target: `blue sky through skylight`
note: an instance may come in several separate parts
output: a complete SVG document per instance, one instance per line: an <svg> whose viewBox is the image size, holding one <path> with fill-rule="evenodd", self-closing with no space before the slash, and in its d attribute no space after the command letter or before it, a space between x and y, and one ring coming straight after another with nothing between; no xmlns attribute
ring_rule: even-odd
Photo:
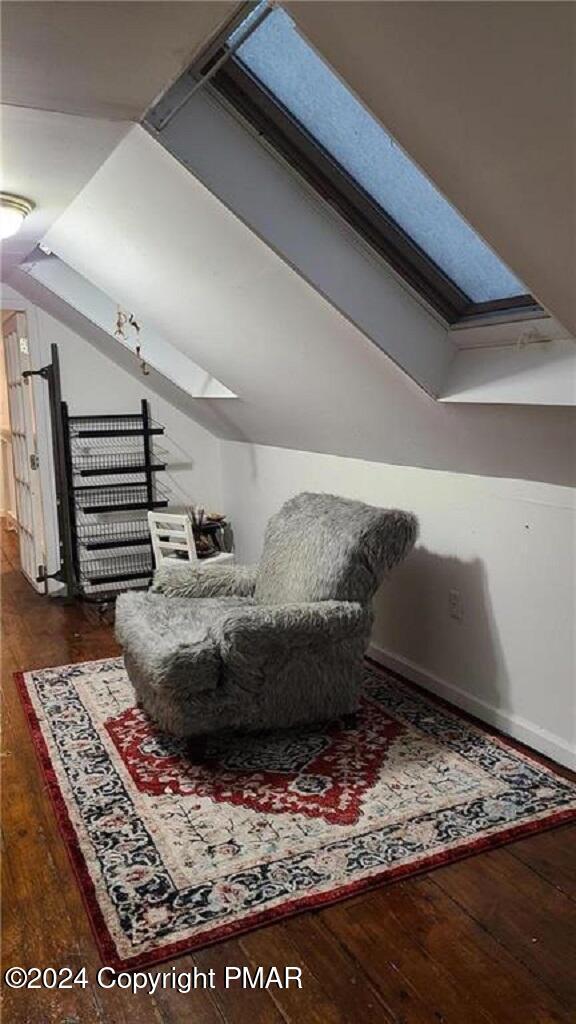
<svg viewBox="0 0 576 1024"><path fill-rule="evenodd" d="M527 290L473 230L381 126L331 70L298 32L291 18L283 10L275 9L237 51L237 56L248 69L331 156L445 273L476 303L523 295Z"/></svg>

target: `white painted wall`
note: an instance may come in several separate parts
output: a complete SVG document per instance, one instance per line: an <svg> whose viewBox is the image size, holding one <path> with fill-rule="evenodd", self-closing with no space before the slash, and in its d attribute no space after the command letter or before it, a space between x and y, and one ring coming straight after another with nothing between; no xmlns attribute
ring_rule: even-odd
<svg viewBox="0 0 576 1024"><path fill-rule="evenodd" d="M50 361L50 343L58 344L61 367L62 397L68 402L70 415L87 415L139 411L141 398L149 400L151 416L165 427L165 434L158 442L168 453L169 470L160 477L170 487L172 504L196 503L210 509L220 510L222 506L219 445L215 437L191 418L151 389L143 377L130 374L93 347L87 340L8 287L3 294L3 305L26 311L34 362L38 367ZM39 420L39 440L49 572L56 568L56 511L53 487L53 473L47 411L43 401L46 397L46 384L35 382Z"/></svg>
<svg viewBox="0 0 576 1024"><path fill-rule="evenodd" d="M401 284L389 266L326 202L252 130L229 111L217 97L203 91L194 94L156 138L241 220L411 376L432 394L437 394L453 352L453 344L445 325L405 283Z"/></svg>
<svg viewBox="0 0 576 1024"><path fill-rule="evenodd" d="M119 306L114 299L100 290L53 254L47 256L36 250L25 264L24 270L42 285L61 298L93 324L111 336L117 344L123 345L133 354L138 345L141 356L147 364L192 397L209 398L234 398L232 393L163 337L157 336L141 319L137 310L123 310L134 315L139 325L138 333L129 327L125 328L123 336L116 333Z"/></svg>
<svg viewBox="0 0 576 1024"><path fill-rule="evenodd" d="M138 313L148 325L234 391L239 400L227 402L216 431L222 436L251 442L429 468L566 483L575 479L574 417L565 408L449 405L435 402L361 332L141 128L134 128L49 233L48 244L58 255L99 288ZM390 278L388 282L390 297L393 284L398 294L378 314L383 332L408 345L412 334L420 346L432 345L437 324ZM345 251L334 242L316 250L318 263L328 260L349 268ZM351 285L363 295L364 279L358 272Z"/></svg>
<svg viewBox="0 0 576 1024"><path fill-rule="evenodd" d="M372 503L414 510L422 526L418 548L378 592L373 640L404 671L437 692L565 764L576 764L576 683L573 636L575 616L575 566L574 491L563 486L424 470L268 447L222 441L223 503L233 522L238 561L254 562L259 558L266 521L288 497L304 489L333 492ZM448 593L453 588L462 594L464 621L457 622L448 615Z"/></svg>
<svg viewBox="0 0 576 1024"><path fill-rule="evenodd" d="M216 509L221 507L221 494L218 441L212 435L148 388L144 377L137 378L118 368L79 336L42 311L39 311L39 327L44 340L58 344L61 367L62 396L68 403L70 415L139 411L141 398L146 398L149 402L152 418L165 427L165 434L156 442L168 452L169 469L158 477L160 483L168 483L172 492L171 501L176 504L193 503Z"/></svg>
<svg viewBox="0 0 576 1024"><path fill-rule="evenodd" d="M576 343L572 340L552 340L547 342L533 342L523 345L506 345L498 348L478 347L459 351L452 364L442 392L442 400L447 402L480 403L487 401L504 404L538 405L543 402L549 406L576 406Z"/></svg>

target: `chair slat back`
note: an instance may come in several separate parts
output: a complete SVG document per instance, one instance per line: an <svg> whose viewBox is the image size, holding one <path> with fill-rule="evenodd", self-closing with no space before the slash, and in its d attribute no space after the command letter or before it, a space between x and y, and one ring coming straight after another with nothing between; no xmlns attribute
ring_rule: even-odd
<svg viewBox="0 0 576 1024"><path fill-rule="evenodd" d="M174 559L184 555L191 562L198 562L198 557L190 518L185 513L168 513L148 511L148 521L155 562L157 567L167 558Z"/></svg>

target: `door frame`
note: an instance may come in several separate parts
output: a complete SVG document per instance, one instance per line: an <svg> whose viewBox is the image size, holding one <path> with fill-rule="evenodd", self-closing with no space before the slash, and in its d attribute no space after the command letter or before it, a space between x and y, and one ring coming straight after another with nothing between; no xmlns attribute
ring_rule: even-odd
<svg viewBox="0 0 576 1024"><path fill-rule="evenodd" d="M36 419L39 484L42 503L47 572L53 572L60 567L60 548L57 513L55 478L53 460L49 397L46 382L37 376L28 379L32 388ZM3 284L0 299L0 309L23 313L26 317L31 367L37 369L50 363L50 342L58 341L57 330L51 337L42 318L45 314L34 304L13 288ZM54 580L48 580L46 589L50 595L63 591L63 584Z"/></svg>
<svg viewBox="0 0 576 1024"><path fill-rule="evenodd" d="M26 313L20 311L10 311L2 326L5 372L8 391L8 407L12 445L12 458L15 486L16 517L18 528L20 552L20 567L32 587L38 592L44 590L39 579L45 571L46 547L41 484L37 443L37 421L34 394L25 373L31 369L31 357Z"/></svg>

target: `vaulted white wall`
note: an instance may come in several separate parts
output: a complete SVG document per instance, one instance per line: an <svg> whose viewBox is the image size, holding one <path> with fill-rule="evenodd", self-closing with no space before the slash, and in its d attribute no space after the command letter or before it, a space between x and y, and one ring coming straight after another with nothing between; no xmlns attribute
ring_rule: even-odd
<svg viewBox="0 0 576 1024"><path fill-rule="evenodd" d="M466 328L456 325L450 332L406 284L400 284L388 265L370 247L260 136L237 116L208 88L194 94L163 128L156 129L156 113L149 115L150 133L234 213L352 323L361 330L427 392L448 402L472 401L473 403L576 406L576 345L564 327L547 314L535 320L497 321ZM514 345L525 334L563 342L555 345ZM484 343L484 353L461 351L466 335ZM501 345L507 332L509 345L505 351Z"/></svg>
<svg viewBox="0 0 576 1024"><path fill-rule="evenodd" d="M432 400L375 345L278 256L183 167L141 129L133 129L49 233L48 243L67 263L119 301L235 392L239 400L219 404L211 400L221 437L400 464L566 483L575 480L573 418L563 408L447 407ZM420 345L433 338L434 321L393 281L403 300L388 324L383 311L383 330L415 334Z"/></svg>
<svg viewBox="0 0 576 1024"><path fill-rule="evenodd" d="M287 497L306 489L335 492L378 504L414 509L422 525L418 547L405 565L396 571L378 595L373 643L390 663L438 693L564 763L574 765L575 722L574 651L572 637L574 614L574 491L554 484L428 470L239 442L220 441L153 389L134 369L129 374L96 349L81 329L74 331L13 291L7 291L5 301L28 312L38 363L47 358L50 342L57 342L61 354L63 391L73 413L116 412L137 406L142 396L149 399L154 417L166 425L174 502L195 502L225 510L232 521L238 561L254 562L260 554L266 521ZM448 615L448 590L460 590L465 616L459 623ZM53 541L48 565L56 565ZM50 448L41 436L45 456Z"/></svg>
<svg viewBox="0 0 576 1024"><path fill-rule="evenodd" d="M227 206L241 201L240 178L250 181L254 147L241 146L242 163L221 159L219 169L202 145L212 123L192 121L196 175L221 174L208 189L139 128L134 128L50 233L52 249L98 287L144 319L159 336L232 388L239 399L185 404L153 375L146 383L106 347L87 320L58 305L35 284L39 309L29 306L44 353L51 340L61 345L65 392L75 412L119 411L146 394L180 456L175 498L222 506L231 516L240 559L254 560L259 554L266 519L286 497L303 489L331 490L376 503L415 509L423 526L419 549L379 595L375 642L437 690L568 764L574 740L574 668L570 632L574 610L572 514L567 486L576 476L574 416L563 408L445 406L435 402L366 336L379 333L383 349L412 356L419 371L432 370L432 353L444 349L444 329L389 275L360 252L353 275L350 234L334 232L312 196L292 185L284 219L294 248L310 265L297 273L246 222L258 213L277 218L277 192L255 191L256 202L235 216ZM560 317L568 310L566 282L571 269L565 139L564 55L569 33L559 34L558 4L301 4L295 13L313 40L322 19L321 48L457 205ZM518 11L529 74L506 63L513 7ZM482 52L472 60L465 35L447 28L468 8ZM460 589L466 614L460 624L447 616L447 590ZM383 281L381 299L355 318L348 310ZM383 38L371 32L371 7L388 27ZM362 66L359 31L377 58ZM502 102L505 95L516 99L517 123ZM328 294L328 286L340 273L342 295ZM346 67L351 41L358 78ZM493 28L503 9L504 36ZM45 312L59 308L68 326ZM542 7L552 11L549 24L541 23ZM197 115L209 111L203 101L194 104ZM375 73L380 93L369 93ZM537 182L548 184L544 199Z"/></svg>
<svg viewBox="0 0 576 1024"><path fill-rule="evenodd" d="M337 309L430 394L437 395L454 350L446 325L398 280L388 265L272 150L207 88L194 94L160 132L150 129L159 142L261 239Z"/></svg>
<svg viewBox="0 0 576 1024"><path fill-rule="evenodd" d="M159 337L138 317L138 330L126 324L118 333L118 305L114 299L100 290L53 254L47 255L35 249L21 269L83 316L91 323L110 336L117 343L136 356L136 347L148 367L157 371L186 395L196 398L202 397L233 398L233 394L164 337Z"/></svg>
<svg viewBox="0 0 576 1024"><path fill-rule="evenodd" d="M414 510L420 521L419 545L404 564L393 572L377 596L373 644L389 665L510 734L570 766L576 767L576 669L572 627L576 618L574 579L575 550L574 493L570 488L516 480L432 471L260 446L222 442L223 502L233 522L238 561L256 562L260 555L266 521L286 499L302 490L329 491L376 504ZM453 588L461 593L463 620L457 621L449 616L448 594Z"/></svg>
<svg viewBox="0 0 576 1024"><path fill-rule="evenodd" d="M222 509L222 500L219 445L217 438L147 383L148 379L139 374L134 365L131 373L97 350L84 334L71 329L15 290L8 288L3 293L2 305L26 312L35 367L50 362L50 345L58 344L61 372L62 398L68 402L70 415L112 414L139 410L141 398L147 398L152 417L165 427L165 433L158 443L166 450L169 469L159 477L169 487L171 504L199 504L206 508ZM46 385L37 379L35 385L37 408L45 525L49 572L57 566L57 525Z"/></svg>

